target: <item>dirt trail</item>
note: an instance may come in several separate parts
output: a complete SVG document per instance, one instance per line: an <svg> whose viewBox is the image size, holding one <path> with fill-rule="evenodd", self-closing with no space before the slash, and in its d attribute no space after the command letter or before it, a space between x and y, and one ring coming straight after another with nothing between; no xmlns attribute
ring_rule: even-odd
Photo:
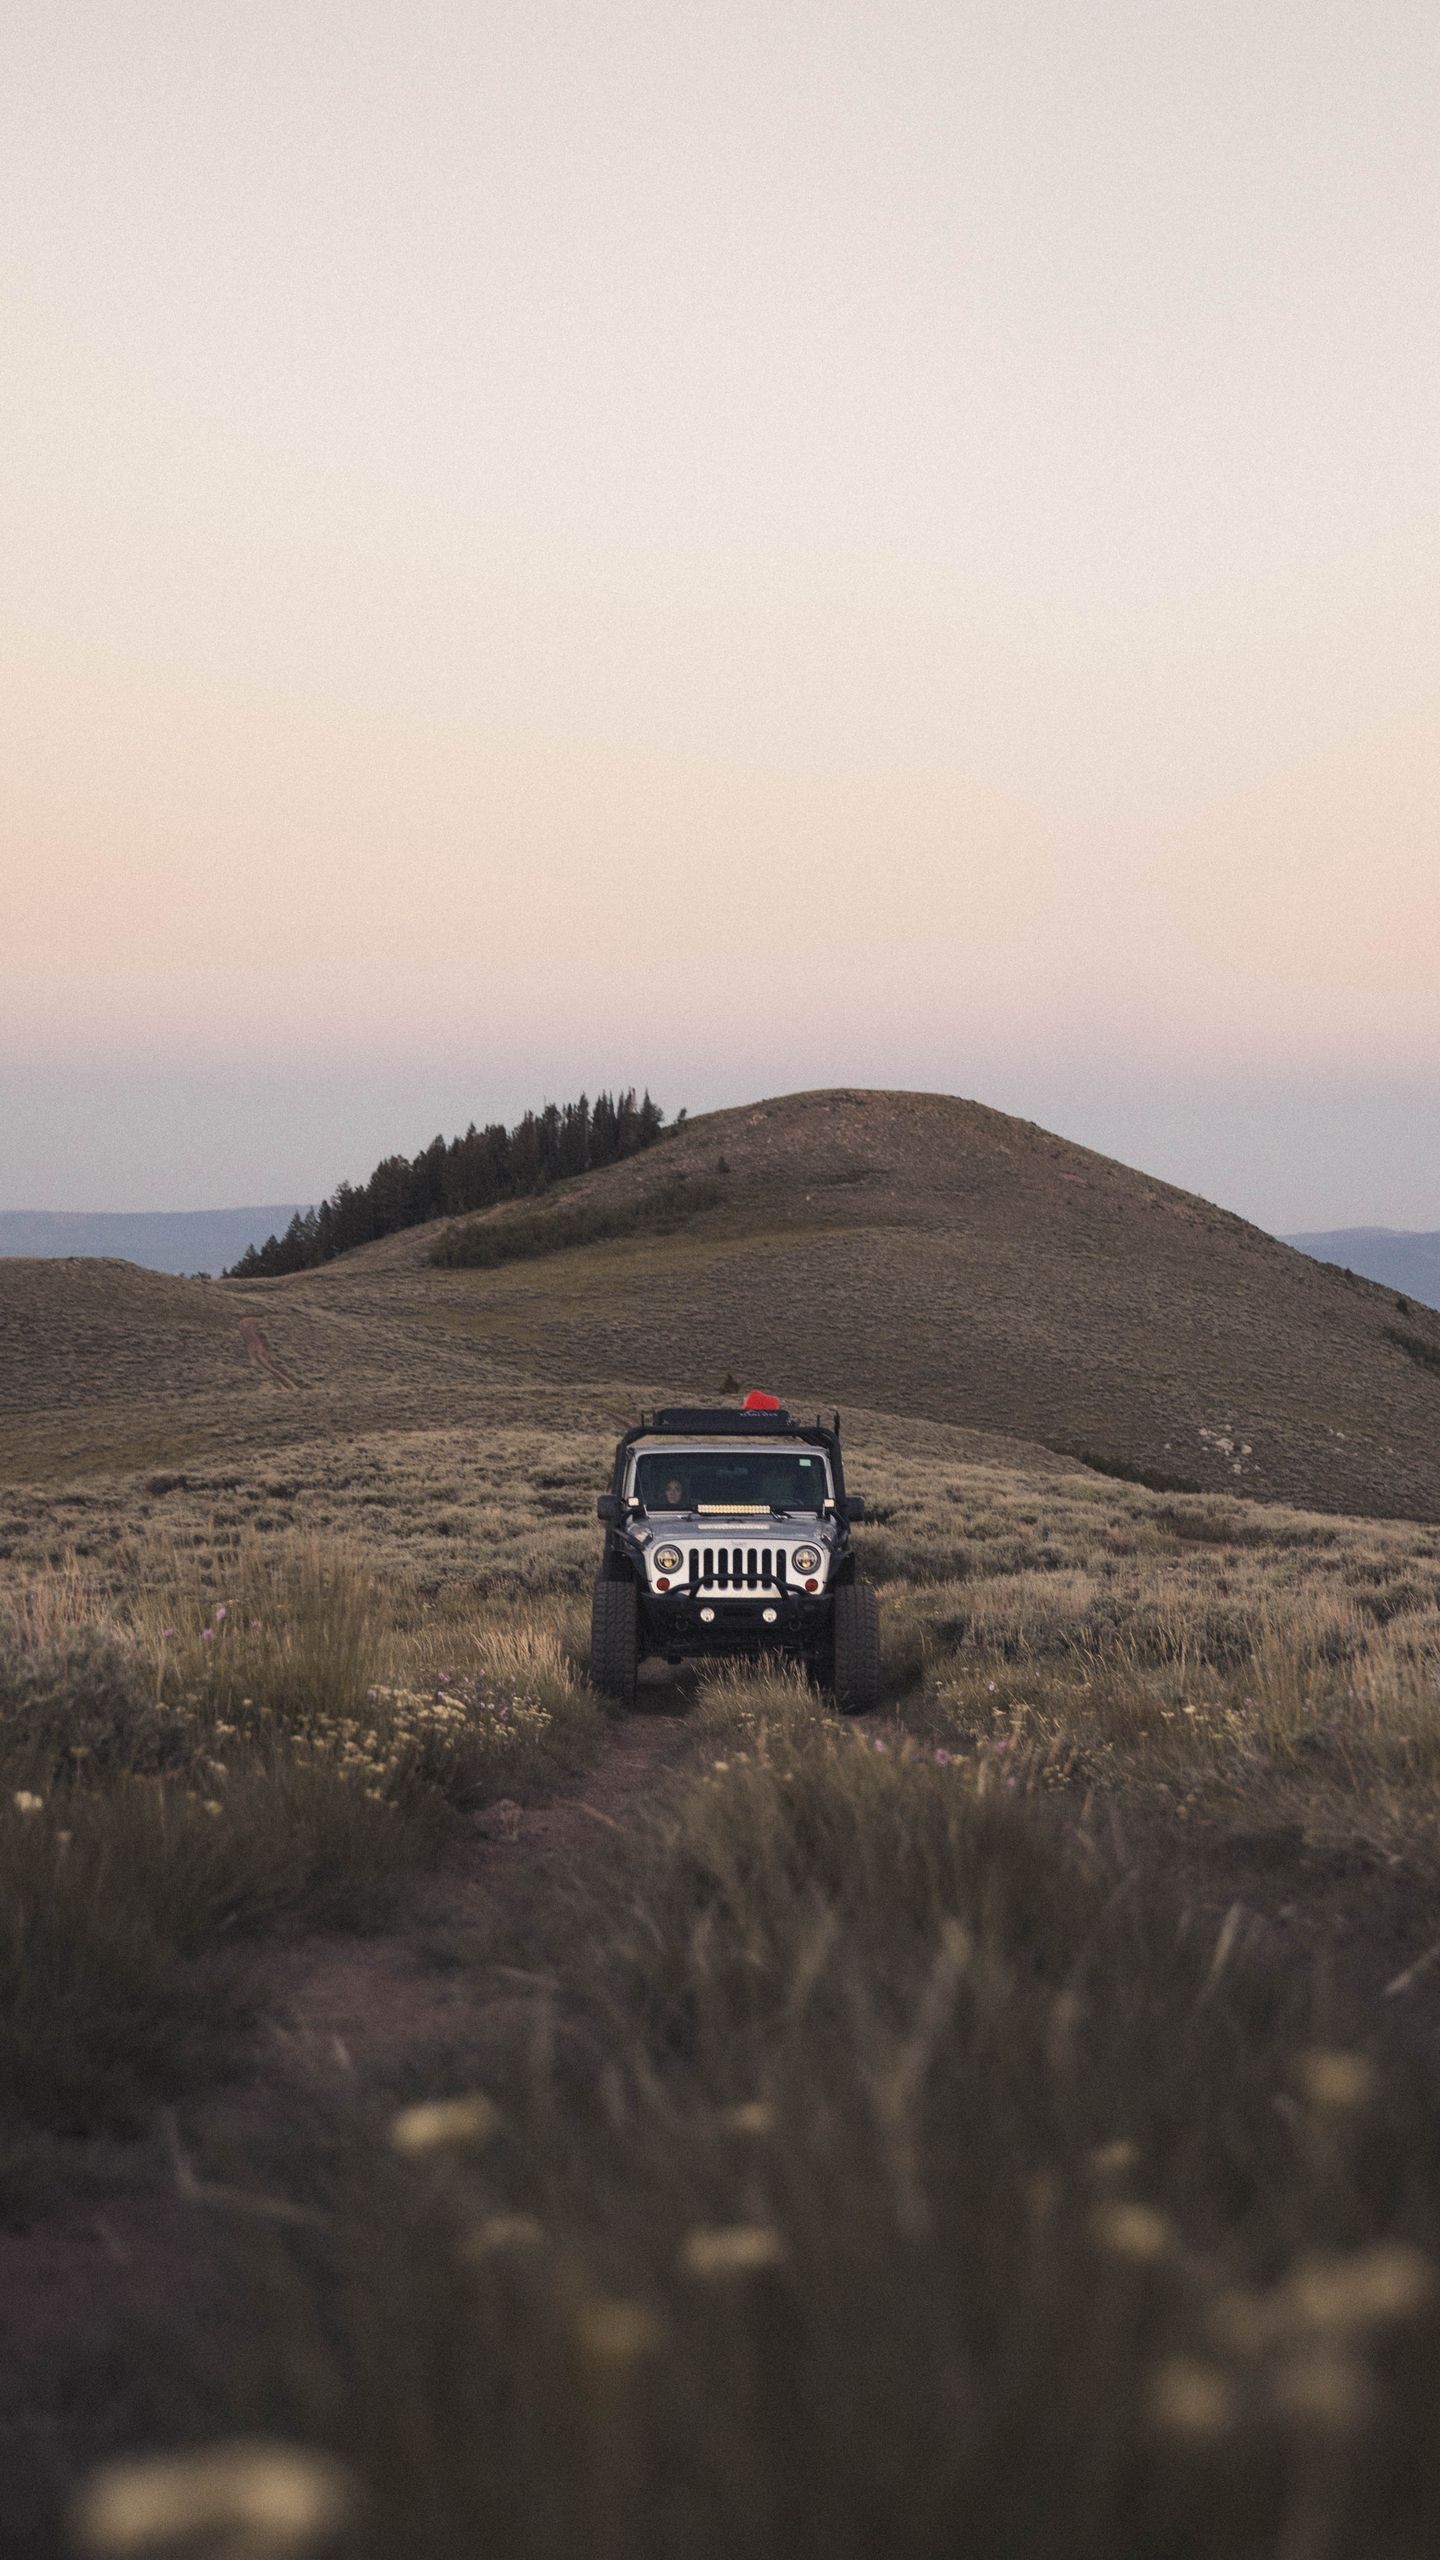
<svg viewBox="0 0 1440 2560"><path fill-rule="evenodd" d="M212 2182L206 2163L238 2157L269 2129L304 2120L307 2102L334 2096L338 2074L358 2085L402 2070L422 2073L427 2056L447 2053L486 2011L520 1996L525 1987L511 1971L464 1962L465 1940L521 1898L544 1892L546 1876L604 1829L625 1830L683 1745L684 1719L672 1712L641 1711L612 1730L598 1765L577 1791L534 1809L501 1804L474 1818L474 1838L419 1884L401 1924L384 1937L315 1936L277 1947L265 1958L274 2000L247 2074L142 2148L133 2188L98 2201L70 2201L22 2232L0 2232L0 2427L22 2420L37 2369L88 2348L98 2349L131 2319L178 2330L215 2308L214 2213L288 2211ZM426 1952L441 1937L458 1958L442 1970ZM655 1705L669 1709L672 1695L656 1691Z"/></svg>
<svg viewBox="0 0 1440 2560"><path fill-rule="evenodd" d="M439 1971L423 1952L425 1942L450 1933L463 1946L466 1930L488 1928L519 1895L543 1894L546 1878L604 1830L624 1831L680 1748L684 1722L672 1713L636 1713L612 1731L603 1757L582 1790L530 1809L503 1801L475 1818L479 1853L469 1852L421 1889L405 1929L373 1940L346 1936L305 1942L283 1959L276 2015L255 2081L238 2103L260 2119L283 2094L277 2083L308 2079L333 2084L337 2069L362 2081L423 2060L426 2050L445 2050L480 2012L514 1998L515 1975L483 1966ZM237 2100L231 2097L226 2130L237 2130Z"/></svg>
<svg viewBox="0 0 1440 2560"><path fill-rule="evenodd" d="M270 1348L257 1319L247 1316L238 1320L242 1343L252 1363L273 1383L289 1391L298 1391L300 1383L278 1360Z"/></svg>

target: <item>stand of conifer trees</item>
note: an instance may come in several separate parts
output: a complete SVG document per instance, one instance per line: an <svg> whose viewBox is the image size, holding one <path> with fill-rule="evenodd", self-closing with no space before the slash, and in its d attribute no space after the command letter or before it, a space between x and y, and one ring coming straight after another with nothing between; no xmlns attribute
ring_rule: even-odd
<svg viewBox="0 0 1440 2560"><path fill-rule="evenodd" d="M512 1128L498 1122L448 1141L439 1135L412 1160L396 1154L381 1161L363 1185L344 1183L316 1208L297 1213L283 1235L247 1249L226 1276L247 1278L278 1276L325 1263L356 1246L433 1219L456 1216L543 1190L556 1180L618 1162L650 1146L663 1132L666 1117L647 1092L641 1098L631 1089L527 1113Z"/></svg>

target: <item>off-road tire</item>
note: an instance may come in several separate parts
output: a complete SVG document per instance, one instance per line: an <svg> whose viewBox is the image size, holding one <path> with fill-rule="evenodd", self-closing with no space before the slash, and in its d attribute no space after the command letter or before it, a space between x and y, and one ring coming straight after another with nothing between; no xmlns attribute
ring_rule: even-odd
<svg viewBox="0 0 1440 2560"><path fill-rule="evenodd" d="M633 1579L608 1579L602 1574L596 1578L593 1595L590 1661L590 1680L597 1691L625 1706L634 1705L639 1654L639 1594Z"/></svg>
<svg viewBox="0 0 1440 2560"><path fill-rule="evenodd" d="M878 1596L873 1586L859 1580L841 1585L834 1593L832 1631L826 1667L835 1704L842 1713L857 1714L873 1710L880 1701L880 1648Z"/></svg>

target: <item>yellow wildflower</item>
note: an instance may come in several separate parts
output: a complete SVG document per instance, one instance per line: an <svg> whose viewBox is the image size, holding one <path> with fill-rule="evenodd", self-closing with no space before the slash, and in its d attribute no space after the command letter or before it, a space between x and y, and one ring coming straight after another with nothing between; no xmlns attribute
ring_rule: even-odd
<svg viewBox="0 0 1440 2560"><path fill-rule="evenodd" d="M1149 2395L1152 2421L1165 2432L1184 2438L1203 2439L1221 2433L1232 2416L1232 2393L1227 2379L1218 2369L1190 2358L1177 2357L1160 2366Z"/></svg>
<svg viewBox="0 0 1440 2560"><path fill-rule="evenodd" d="M1367 2102L1376 2084L1373 2066L1364 2056L1348 2051L1317 2050L1301 2055L1296 2066L1296 2076L1306 2099L1317 2112L1338 2114L1350 2112Z"/></svg>
<svg viewBox="0 0 1440 2560"><path fill-rule="evenodd" d="M488 2097L479 2094L419 2103L403 2110L391 2121L390 2138L393 2147L407 2156L419 2156L436 2151L477 2148L489 2140L499 2126L498 2112Z"/></svg>
<svg viewBox="0 0 1440 2560"><path fill-rule="evenodd" d="M629 2365L659 2346L662 2334L658 2324L641 2305L620 2299L600 2299L581 2305L576 2315L576 2335L586 2362L592 2369Z"/></svg>
<svg viewBox="0 0 1440 2560"><path fill-rule="evenodd" d="M148 2555L201 2549L245 2555L243 2560L299 2560L327 2543L353 2518L359 2501L350 2475L328 2457L281 2443L241 2439L185 2453L122 2458L106 2465L84 2485L71 2513L75 2545L87 2560L148 2560Z"/></svg>
<svg viewBox="0 0 1440 2560"><path fill-rule="evenodd" d="M737 2225L697 2228L688 2235L680 2251L679 2265L686 2274L706 2279L748 2276L783 2264L785 2253L779 2234L764 2225Z"/></svg>
<svg viewBox="0 0 1440 2560"><path fill-rule="evenodd" d="M544 2244L545 2236L543 2225L533 2216L521 2212L492 2215L476 2226L467 2236L462 2253L467 2262L478 2265L489 2257L527 2250Z"/></svg>
<svg viewBox="0 0 1440 2560"><path fill-rule="evenodd" d="M765 2101L753 2100L734 2105L723 2111L722 2122L735 2132L749 2136L763 2136L773 2131L775 2123L774 2109Z"/></svg>
<svg viewBox="0 0 1440 2560"><path fill-rule="evenodd" d="M1164 2255L1170 2244L1171 2230L1166 2218L1151 2207L1135 2202L1117 2202L1098 2207L1091 2218L1091 2228L1097 2240L1112 2255L1137 2263L1153 2261Z"/></svg>

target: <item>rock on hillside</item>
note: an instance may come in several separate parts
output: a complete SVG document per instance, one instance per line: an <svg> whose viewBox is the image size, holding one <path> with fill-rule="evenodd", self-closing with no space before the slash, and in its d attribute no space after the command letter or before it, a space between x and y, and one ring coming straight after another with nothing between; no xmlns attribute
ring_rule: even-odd
<svg viewBox="0 0 1440 2560"><path fill-rule="evenodd" d="M416 1230L271 1288L315 1303L367 1305L465 1330L553 1378L756 1378L789 1392L1018 1434L1155 1483L1240 1492L1328 1509L1440 1518L1440 1321L1421 1309L1404 1321L1390 1294L1326 1268L1208 1202L980 1104L933 1094L835 1090L794 1095L689 1121L649 1155L562 1186L565 1200L624 1203L662 1180L719 1175L728 1196L674 1235L618 1239L489 1270L441 1271L427 1265L435 1230Z"/></svg>

